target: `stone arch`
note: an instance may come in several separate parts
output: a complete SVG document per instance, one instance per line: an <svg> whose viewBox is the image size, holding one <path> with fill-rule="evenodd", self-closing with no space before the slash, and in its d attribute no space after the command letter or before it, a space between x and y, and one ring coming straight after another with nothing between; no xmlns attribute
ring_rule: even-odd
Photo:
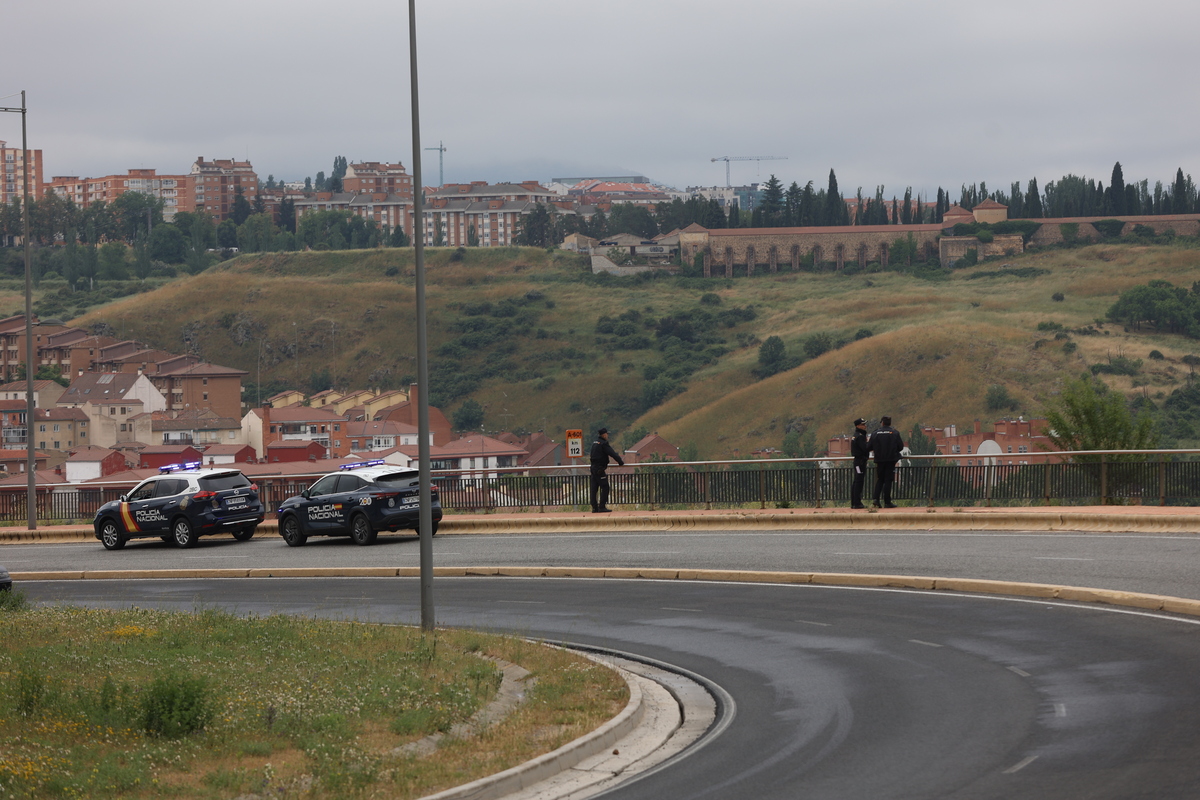
<svg viewBox="0 0 1200 800"><path fill-rule="evenodd" d="M778 249L776 245L772 244L769 248L768 261L769 259L769 268L771 273L778 273Z"/></svg>
<svg viewBox="0 0 1200 800"><path fill-rule="evenodd" d="M801 265L800 244L793 244L790 249L791 265L793 271L799 271Z"/></svg>
<svg viewBox="0 0 1200 800"><path fill-rule="evenodd" d="M756 264L756 258L757 256L755 247L752 244L746 247L746 274L748 278L754 275Z"/></svg>
<svg viewBox="0 0 1200 800"><path fill-rule="evenodd" d="M884 242L879 245L879 258L881 267L885 269L888 267L890 250L888 243Z"/></svg>
<svg viewBox="0 0 1200 800"><path fill-rule="evenodd" d="M864 242L860 242L857 248L856 256L858 264L860 268L865 268L867 264L868 252L868 245Z"/></svg>
<svg viewBox="0 0 1200 800"><path fill-rule="evenodd" d="M835 253L836 269L839 271L843 269L845 264L845 245L842 243L838 243L835 247Z"/></svg>
<svg viewBox="0 0 1200 800"><path fill-rule="evenodd" d="M733 276L733 259L734 259L732 246L726 246L725 251L725 277L730 278Z"/></svg>
<svg viewBox="0 0 1200 800"><path fill-rule="evenodd" d="M815 244L812 249L814 268L819 270L824 260L824 251L820 244Z"/></svg>

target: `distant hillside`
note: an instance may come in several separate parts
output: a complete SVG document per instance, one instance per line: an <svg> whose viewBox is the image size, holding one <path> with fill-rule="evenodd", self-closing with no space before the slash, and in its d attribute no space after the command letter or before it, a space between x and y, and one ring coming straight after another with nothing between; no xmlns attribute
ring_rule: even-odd
<svg viewBox="0 0 1200 800"><path fill-rule="evenodd" d="M1161 277L1185 288L1200 279L1200 251L1182 246L1111 245L1037 252L960 271L759 274L749 279L619 278L591 275L585 259L564 253L512 248L428 251L428 278L431 396L450 416L467 397L485 406L485 429L545 429L557 438L566 427L655 430L681 445L694 440L702 457L744 455L759 447L779 447L787 429L814 434L818 443L848 429L852 417L891 414L904 431L916 423L965 425L1009 413L987 409L988 387L1003 387L1016 413L1037 414L1063 382L1118 354L1144 360L1140 375L1105 377L1121 391L1166 396L1191 372L1180 358L1200 350L1200 343L1177 335L1127 331L1101 320L1121 290ZM108 324L114 333L249 371L247 404L283 386L397 386L415 378L415 299L411 250L246 255L144 294L123 298L73 321L80 325ZM760 381L755 375L761 342L779 335L789 358L800 365ZM804 343L823 333L836 348L806 361ZM1165 359L1146 359L1153 348Z"/></svg>

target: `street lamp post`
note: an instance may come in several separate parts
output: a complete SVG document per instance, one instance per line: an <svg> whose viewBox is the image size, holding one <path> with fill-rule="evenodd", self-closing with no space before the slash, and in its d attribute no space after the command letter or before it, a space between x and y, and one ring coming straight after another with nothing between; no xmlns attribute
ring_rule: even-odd
<svg viewBox="0 0 1200 800"><path fill-rule="evenodd" d="M21 90L21 107L0 107L0 112L20 113L22 129L23 178L22 227L25 280L26 387L27 489L27 525L29 530L37 530L36 486L36 461L33 434L35 420L33 339L31 294L32 288L32 279L29 222L30 189L29 176L30 155L27 142L27 112L25 91Z"/></svg>
<svg viewBox="0 0 1200 800"><path fill-rule="evenodd" d="M432 505L428 399L429 391L427 348L424 250L423 205L419 112L415 0L409 0L410 67L414 197L413 212L413 237L416 279L418 406L419 484L419 508L421 628L425 631L432 631L435 627L433 596L432 521Z"/></svg>

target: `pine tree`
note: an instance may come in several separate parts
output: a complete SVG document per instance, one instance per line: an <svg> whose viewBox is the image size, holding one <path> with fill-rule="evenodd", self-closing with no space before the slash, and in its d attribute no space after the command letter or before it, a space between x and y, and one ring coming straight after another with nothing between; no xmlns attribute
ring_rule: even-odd
<svg viewBox="0 0 1200 800"><path fill-rule="evenodd" d="M764 188L759 206L755 211L759 218L759 224L754 227L777 227L783 224L782 219L784 208L784 191L781 183L773 173Z"/></svg>

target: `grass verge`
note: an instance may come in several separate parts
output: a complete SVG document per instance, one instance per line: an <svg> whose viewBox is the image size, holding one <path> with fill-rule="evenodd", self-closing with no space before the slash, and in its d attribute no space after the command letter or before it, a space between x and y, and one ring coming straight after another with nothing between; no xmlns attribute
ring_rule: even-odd
<svg viewBox="0 0 1200 800"><path fill-rule="evenodd" d="M118 611L61 606L33 607L16 591L0 607L0 677L0 798L230 798L250 794L269 798L417 797L501 771L564 744L614 716L628 699L625 684L616 674L574 654L519 639L471 631L441 630L428 635L411 628L274 615L239 617L213 608L184 613L134 608ZM445 738L436 753L425 757L397 753L397 748L465 720L492 698L502 679L492 657L514 662L531 671L537 680L526 703L504 721L468 739Z"/></svg>

